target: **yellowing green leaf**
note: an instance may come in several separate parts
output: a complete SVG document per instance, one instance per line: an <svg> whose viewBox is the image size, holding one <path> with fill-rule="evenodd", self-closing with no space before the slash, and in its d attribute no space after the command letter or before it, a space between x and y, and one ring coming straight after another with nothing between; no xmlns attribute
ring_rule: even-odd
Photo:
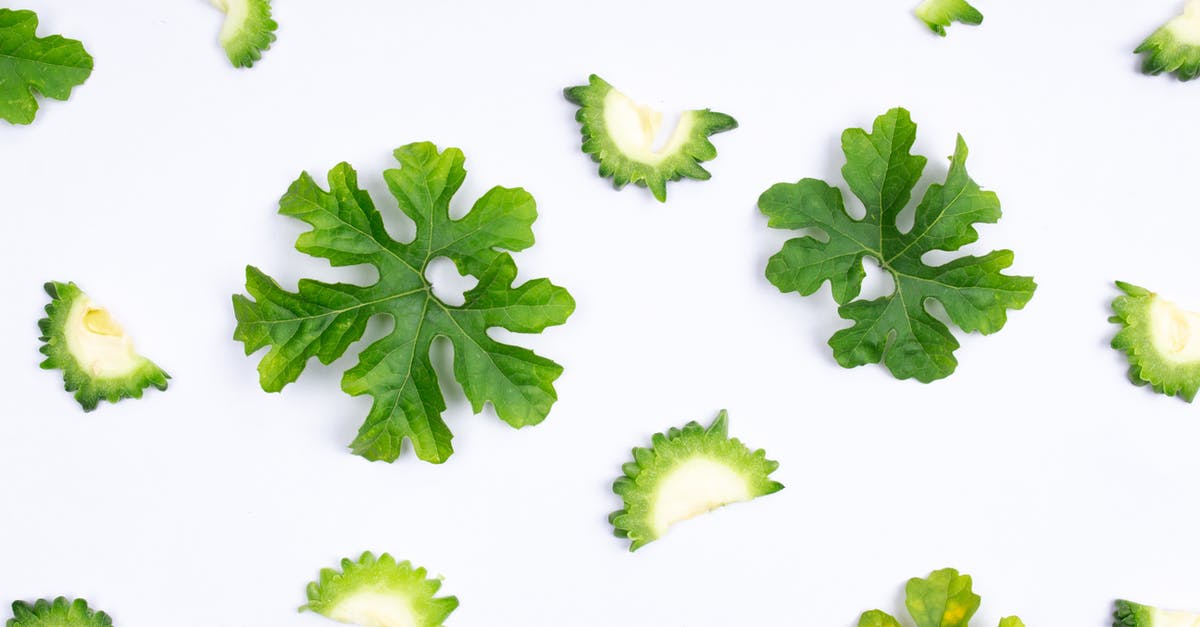
<svg viewBox="0 0 1200 627"><path fill-rule="evenodd" d="M970 620L979 608L981 599L971 589L972 581L970 575L960 574L954 569L948 568L935 571L926 578L914 578L909 580L906 586L906 608L917 627L968 627ZM901 623L893 617L880 610L872 610L861 614L859 627L901 627ZM1000 620L1000 627L1025 627L1018 617L1008 617Z"/></svg>

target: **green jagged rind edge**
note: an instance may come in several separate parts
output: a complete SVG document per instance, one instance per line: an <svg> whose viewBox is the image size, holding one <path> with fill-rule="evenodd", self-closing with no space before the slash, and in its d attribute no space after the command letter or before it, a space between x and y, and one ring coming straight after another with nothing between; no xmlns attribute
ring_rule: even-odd
<svg viewBox="0 0 1200 627"><path fill-rule="evenodd" d="M233 66L240 68L249 68L262 58L262 53L270 48L271 43L276 40L275 31L279 25L271 17L270 0L247 0L248 14L246 21L233 37L221 40L221 44Z"/></svg>
<svg viewBox="0 0 1200 627"><path fill-rule="evenodd" d="M414 568L409 561L397 562L389 553L384 553L377 558L371 551L362 554L357 561L345 557L341 562L341 570L327 568L320 571L318 580L308 584L307 589L308 602L299 608L301 612L310 611L326 616L346 597L365 589L377 592L403 594L420 621L417 627L439 627L458 606L460 601L454 596L434 598L441 586L440 579L427 577L427 570L422 567Z"/></svg>
<svg viewBox="0 0 1200 627"><path fill-rule="evenodd" d="M658 538L647 519L652 510L648 501L658 480L678 463L691 459L698 453L713 453L721 462L735 466L743 476L753 477L752 499L780 491L784 486L768 477L779 467L778 462L766 458L764 449L752 450L736 438L729 438L727 412L723 409L707 429L694 420L681 428L671 428L667 432L654 434L651 448L632 448L633 461L625 463L622 468L624 475L613 482L613 492L622 497L625 507L610 514L609 521L617 537L630 540L630 552L635 551Z"/></svg>
<svg viewBox="0 0 1200 627"><path fill-rule="evenodd" d="M166 390L170 376L151 361L139 355L143 362L138 370L128 376L111 379L94 379L86 373L69 351L66 345L64 326L74 301L86 294L72 282L64 283L51 281L43 286L51 301L45 307L46 317L39 320L38 324L42 334L40 352L47 357L39 366L44 369L57 369L63 371L65 391L74 392L74 397L85 411L93 411L101 399L114 403L126 398L141 398L145 389L152 386L160 390Z"/></svg>
<svg viewBox="0 0 1200 627"><path fill-rule="evenodd" d="M1134 53L1144 55L1141 71L1148 75L1157 75L1165 72L1174 74L1181 81L1190 81L1200 76L1200 46L1181 43L1164 24L1149 36L1135 49Z"/></svg>
<svg viewBox="0 0 1200 627"><path fill-rule="evenodd" d="M1115 606L1113 627L1153 627L1153 616L1154 608L1124 600L1116 600Z"/></svg>
<svg viewBox="0 0 1200 627"><path fill-rule="evenodd" d="M942 37L946 37L946 28L955 22L967 25L978 25L983 22L983 14L964 0L925 0L914 10L914 14L935 33ZM952 8L946 8L945 4L959 5ZM934 7L943 13L933 14Z"/></svg>
<svg viewBox="0 0 1200 627"><path fill-rule="evenodd" d="M1154 391L1169 396L1178 396L1189 403L1193 401L1200 389L1200 361L1189 364L1170 364L1156 353L1148 324L1149 308L1158 295L1139 286L1117 280L1116 285L1123 293L1112 301L1113 316L1108 321L1122 326L1111 342L1111 347L1126 354L1130 366L1128 376L1131 382L1137 385L1149 385Z"/></svg>
<svg viewBox="0 0 1200 627"><path fill-rule="evenodd" d="M717 157L716 148L708 138L712 135L737 128L738 124L732 116L707 109L687 111L695 117L695 125L687 141L682 144L677 152L657 165L646 164L626 157L609 136L604 120L604 98L614 87L593 73L589 78L589 85L567 87L563 92L567 100L580 107L576 113L576 120L581 124L582 150L598 163L600 176L613 179L613 188L620 189L630 183L649 188L658 201L666 202L666 184L686 177L697 180L708 180L712 175L699 164Z"/></svg>
<svg viewBox="0 0 1200 627"><path fill-rule="evenodd" d="M92 610L84 599L70 600L61 596L52 600L40 599L31 604L19 600L12 604L14 617L6 622L6 627L112 627L112 620L105 612Z"/></svg>

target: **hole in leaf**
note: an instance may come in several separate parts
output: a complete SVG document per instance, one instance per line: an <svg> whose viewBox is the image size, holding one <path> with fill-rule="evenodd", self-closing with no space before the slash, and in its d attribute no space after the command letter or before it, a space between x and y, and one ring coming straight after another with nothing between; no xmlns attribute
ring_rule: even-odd
<svg viewBox="0 0 1200 627"><path fill-rule="evenodd" d="M938 267L944 265L964 256L964 252L961 250L954 251L932 250L924 253L921 257L922 264L931 267Z"/></svg>
<svg viewBox="0 0 1200 627"><path fill-rule="evenodd" d="M866 217L866 207L858 197L851 193L849 194L844 194L844 207L846 212L853 220L860 221Z"/></svg>
<svg viewBox="0 0 1200 627"><path fill-rule="evenodd" d="M954 328L954 324L948 314L945 308L941 302L933 298L927 298L923 304L926 312L931 316L949 328Z"/></svg>
<svg viewBox="0 0 1200 627"><path fill-rule="evenodd" d="M465 394L454 373L455 352L453 342L447 337L436 337L430 347L430 361L438 380L439 388L446 403L449 414L457 413L467 406Z"/></svg>
<svg viewBox="0 0 1200 627"><path fill-rule="evenodd" d="M368 182L364 188L372 200L373 205L381 214L385 232L395 241L403 243L410 243L415 239L416 225L398 206L384 182L372 180ZM374 202L378 198L386 199L384 203Z"/></svg>
<svg viewBox="0 0 1200 627"><path fill-rule="evenodd" d="M871 300L892 295L895 290L895 283L891 273L883 269L875 258L868 256L863 261L865 276L860 294L858 298L862 300Z"/></svg>
<svg viewBox="0 0 1200 627"><path fill-rule="evenodd" d="M477 281L474 277L461 275L452 260L444 256L439 256L430 261L427 265L425 271L425 278L430 283L433 294L444 303L451 306L461 306L465 301L464 293L475 287Z"/></svg>

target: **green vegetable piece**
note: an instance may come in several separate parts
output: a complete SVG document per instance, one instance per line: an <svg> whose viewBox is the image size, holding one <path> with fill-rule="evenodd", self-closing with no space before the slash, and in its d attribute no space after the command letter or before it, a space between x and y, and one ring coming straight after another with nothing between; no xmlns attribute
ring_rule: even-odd
<svg viewBox="0 0 1200 627"><path fill-rule="evenodd" d="M63 371L66 390L75 392L75 398L86 412L95 409L101 399L114 403L126 398L141 398L144 389L151 386L163 391L167 388L169 376L152 362L136 352L132 342L119 324L115 322L107 310L99 306L73 283L49 282L44 287L52 301L44 308L48 316L38 321L43 345L39 350L47 357L41 364L42 369L58 369Z"/></svg>
<svg viewBox="0 0 1200 627"><path fill-rule="evenodd" d="M981 598L970 590L972 583L970 575L961 575L954 569L949 568L935 571L927 579L911 578L906 585L906 607L917 627L967 627L971 618L979 608ZM858 627L900 627L901 622L880 610L871 610L861 615ZM1018 617L1005 617L1000 622L1000 627L1025 627Z"/></svg>
<svg viewBox="0 0 1200 627"><path fill-rule="evenodd" d="M582 126L582 150L600 164L599 170L602 177L612 177L614 188L620 189L630 182L650 189L657 200L666 202L666 183L686 177L697 180L708 180L712 175L699 164L717 157L717 151L708 136L737 128L737 122L730 116L707 109L684 112L665 145L656 149L655 143L661 129L662 113L635 102L596 75L590 75L589 85L569 87L563 91L567 99L580 107L575 117Z"/></svg>
<svg viewBox="0 0 1200 627"><path fill-rule="evenodd" d="M862 614L858 623L859 627L902 627L901 623L893 617L879 610L871 610Z"/></svg>
<svg viewBox="0 0 1200 627"><path fill-rule="evenodd" d="M14 617L6 622L7 627L112 627L112 620L105 612L91 610L84 599L69 600L64 597L58 597L52 601L45 599L38 600L32 604L20 601L14 602L12 606Z"/></svg>
<svg viewBox="0 0 1200 627"><path fill-rule="evenodd" d="M262 55L276 38L274 32L278 25L271 17L270 0L210 0L212 4L226 14L219 37L220 42L232 64L239 68L248 68L261 59Z"/></svg>
<svg viewBox="0 0 1200 627"><path fill-rule="evenodd" d="M333 266L374 265L380 280L368 286L300 280L298 293L288 292L254 266L247 267L247 290L252 298L233 296L237 324L234 339L244 342L247 355L270 345L258 368L262 389L274 393L298 378L312 356L329 365L362 336L368 320L377 315L388 315L394 324L389 333L362 351L358 364L344 374L341 388L351 396L372 395L374 403L351 449L370 460L395 461L406 437L420 459L440 464L452 454L450 430L441 418L445 405L429 355L435 337L448 337L454 348L454 375L477 414L490 401L500 418L515 428L541 423L557 398L553 383L563 371L559 365L528 350L494 341L486 331L495 326L519 333L534 333L565 322L576 306L568 291L541 278L513 287L518 268L510 255L500 250L519 251L534 245L535 200L524 190L495 187L481 197L466 216L452 221L448 207L466 176L463 153L454 147L441 152L431 143L413 143L394 151L401 168L383 175L401 210L416 223L416 237L406 244L391 239L368 193L358 188L356 172L344 162L329 173L330 192L324 190L305 172L280 200L280 214L299 218L314 227L299 237L295 247L303 253L328 259ZM434 295L424 273L431 260L448 256L462 273L479 279L459 307L446 304Z"/></svg>
<svg viewBox="0 0 1200 627"><path fill-rule="evenodd" d="M617 537L630 539L632 552L661 537L671 525L732 503L747 501L782 490L784 486L768 477L778 466L778 462L766 459L764 450L752 450L738 440L729 438L727 412L722 410L707 429L695 421L653 436L651 448L633 448L633 460L622 467L624 475L614 482L613 491L624 500L624 508L612 513L609 518Z"/></svg>
<svg viewBox="0 0 1200 627"><path fill-rule="evenodd" d="M458 606L458 599L454 596L434 598L441 586L441 580L428 578L426 568L414 568L409 561L397 562L386 552L377 559L371 552L364 552L357 562L347 559L341 561L342 570L322 569L318 581L309 583L307 589L308 603L300 608L301 612L312 611L337 621L369 627L439 627Z"/></svg>
<svg viewBox="0 0 1200 627"><path fill-rule="evenodd" d="M972 582L969 575L960 575L955 569L943 569L934 572L926 579L914 578L909 580L906 586L906 608L919 627L966 627L970 619L980 606L981 598L972 592L971 587Z"/></svg>
<svg viewBox="0 0 1200 627"><path fill-rule="evenodd" d="M34 120L38 107L35 92L49 98L67 101L73 88L84 83L91 73L95 63L80 42L57 35L41 38L36 37L38 18L33 11L0 8L0 117L13 124L29 124Z"/></svg>
<svg viewBox="0 0 1200 627"><path fill-rule="evenodd" d="M1164 72L1173 73L1181 80L1189 81L1200 76L1200 0L1188 0L1182 14L1172 19L1155 31L1136 48L1134 54L1144 54L1142 70L1144 74L1157 75Z"/></svg>
<svg viewBox="0 0 1200 627"><path fill-rule="evenodd" d="M1113 627L1200 627L1200 614L1180 611L1163 610L1123 600L1117 600L1115 606Z"/></svg>
<svg viewBox="0 0 1200 627"><path fill-rule="evenodd" d="M983 20L983 15L965 0L924 0L914 11L915 15L922 21L934 32L942 37L946 37L946 29L954 22L970 25L980 25Z"/></svg>
<svg viewBox="0 0 1200 627"><path fill-rule="evenodd" d="M960 135L945 184L931 184L915 212L914 227L903 233L895 222L907 203L926 163L926 158L909 154L917 130L906 109L894 109L876 119L872 133L853 128L843 132L842 147L847 160L841 171L851 190L867 207L864 219L853 219L846 211L841 190L814 178L774 185L759 198L759 209L769 218L770 227L785 229L817 228L824 232L826 240L807 235L790 240L769 261L765 276L782 291L811 295L829 280L840 316L855 324L834 334L829 342L838 363L847 368L883 362L896 378L928 382L950 376L958 364L953 352L960 346L947 327L927 311L928 301L940 302L952 322L966 332L994 333L1005 325L1008 309L1020 309L1030 300L1036 287L1032 278L1001 274L1014 261L1011 250L994 251L981 257L964 256L939 266L926 266L921 257L932 250L954 251L978 239L975 223L994 223L1002 216L996 194L982 190L966 173L967 146ZM862 263L865 256L874 259L894 280L894 293L871 301L857 300L865 274Z"/></svg>
<svg viewBox="0 0 1200 627"><path fill-rule="evenodd" d="M1123 326L1111 342L1112 347L1125 353L1130 364L1129 379L1137 385L1149 385L1157 392L1170 396L1178 396L1191 403L1200 389L1200 314L1188 311L1142 287L1119 281L1115 284L1124 294L1113 300L1112 307L1115 315L1109 321Z"/></svg>

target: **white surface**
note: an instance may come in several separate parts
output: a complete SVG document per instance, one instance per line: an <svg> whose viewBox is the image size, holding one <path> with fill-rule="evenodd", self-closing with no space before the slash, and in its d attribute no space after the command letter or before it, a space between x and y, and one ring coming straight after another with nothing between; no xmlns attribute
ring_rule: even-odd
<svg viewBox="0 0 1200 627"><path fill-rule="evenodd" d="M0 601L63 594L86 597L125 627L324 624L294 612L318 569L364 549L392 552L446 576L444 591L462 599L452 625L599 626L852 625L866 608L899 609L904 579L950 564L976 576L984 626L1015 612L1032 626L1105 626L1114 596L1199 610L1200 409L1126 384L1122 357L1107 348L1113 278L1141 283L1186 306L1200 307L1195 271L1200 85L1139 75L1131 48L1180 8L1178 1L977 2L986 24L934 38L909 14L911 2L609 2L278 2L279 39L257 68L234 71L215 42L222 16L204 2L28 2L42 16L42 31L81 38L96 59L96 73L67 103L46 102L31 128L0 127L5 295L0 314L0 488ZM515 432L488 412L474 417L455 384L446 385L456 453L447 464L369 464L346 450L370 403L341 393L337 382L354 357L309 369L279 396L260 392L253 359L234 341L230 295L242 290L244 265L252 262L290 286L299 277L358 279L367 273L304 257L291 247L303 225L275 214L276 200L303 169L320 176L339 161L350 161L390 221L398 218L380 175L396 145L427 139L466 150L469 176L458 202L466 204L494 184L523 185L539 200L538 245L517 257L524 277L548 276L574 293L579 309L567 325L520 341L565 365L559 402L544 425ZM840 132L897 105L909 107L920 126L916 149L931 158L927 179L942 175L957 131L969 141L973 177L1000 194L1005 215L971 251L1012 247L1018 273L1036 275L1038 294L996 337L964 337L958 373L934 385L895 381L880 367L842 370L824 342L840 325L827 289L811 298L780 294L762 277L766 260L790 234L769 230L754 201L772 183L809 176L837 179ZM630 448L669 426L710 418L728 407L732 433L780 460L781 493L680 524L663 540L630 555L605 522L619 502L608 490ZM563 87L584 82L594 71L636 99L668 111L704 106L735 115L742 127L719 137L711 182L672 184L666 206L641 189L613 192L584 155ZM36 323L49 279L74 280L114 313L144 352L174 375L169 391L83 414L39 360Z"/></svg>

